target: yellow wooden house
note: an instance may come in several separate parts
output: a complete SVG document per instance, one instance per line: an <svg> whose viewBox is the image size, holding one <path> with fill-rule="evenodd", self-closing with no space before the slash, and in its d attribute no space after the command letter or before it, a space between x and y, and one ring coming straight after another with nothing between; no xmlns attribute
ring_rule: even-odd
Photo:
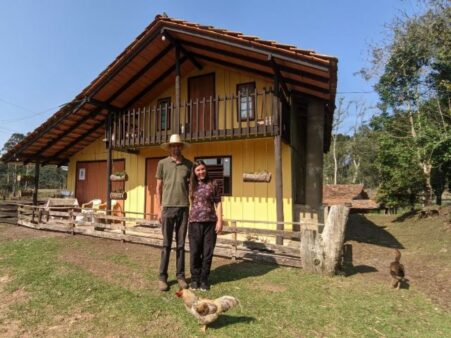
<svg viewBox="0 0 451 338"><path fill-rule="evenodd" d="M174 133L179 133L191 146L183 151L190 160L205 159L211 174L223 185L224 218L252 221L277 221L297 221L299 210L306 206L316 209L322 205L322 168L323 154L329 147L337 78L337 58L244 34L157 15L152 23L95 79L72 101L57 112L2 158L6 161L36 162L36 177L40 166L48 164L68 165L67 187L81 203L98 198L111 204L111 197L122 198L124 212L150 218L154 212L155 188L155 172L157 161L168 154L159 146ZM121 176L125 171L127 179L111 182L110 175Z"/></svg>

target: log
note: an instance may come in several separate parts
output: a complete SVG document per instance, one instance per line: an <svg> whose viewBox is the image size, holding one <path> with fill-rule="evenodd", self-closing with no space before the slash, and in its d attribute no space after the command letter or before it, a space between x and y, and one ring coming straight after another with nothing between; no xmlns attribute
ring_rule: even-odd
<svg viewBox="0 0 451 338"><path fill-rule="evenodd" d="M330 210L322 233L317 229L310 227L301 227L301 237L300 254L302 258L302 266L305 271L313 273L329 275L335 274L336 268L340 261L344 240L345 229L350 209L343 205L333 205Z"/></svg>
<svg viewBox="0 0 451 338"><path fill-rule="evenodd" d="M258 173L243 173L243 182L264 182L269 183L271 180L271 173L267 172L262 172Z"/></svg>

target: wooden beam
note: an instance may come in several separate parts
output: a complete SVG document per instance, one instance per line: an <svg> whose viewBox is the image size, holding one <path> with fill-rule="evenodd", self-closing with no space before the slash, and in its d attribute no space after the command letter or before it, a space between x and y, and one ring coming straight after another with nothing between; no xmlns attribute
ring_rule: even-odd
<svg viewBox="0 0 451 338"><path fill-rule="evenodd" d="M264 47L258 47L254 45L250 45L249 41L244 40L240 42L233 42L222 39L212 36L208 36L204 34L200 33L194 33L188 29L178 28L166 27L162 29L162 33L166 33L169 31L188 35L196 37L205 40L207 40L226 45L249 51L254 52L260 53L267 56L270 54L272 54L278 58L284 60L297 64L313 68L323 72L328 72L328 67L321 62L302 60L285 55L269 50Z"/></svg>
<svg viewBox="0 0 451 338"><path fill-rule="evenodd" d="M141 41L139 46L135 47L120 63L103 78L101 80L97 86L88 96L93 96L99 92L111 79L115 76L130 62L151 42L157 37L160 36L160 31L157 30ZM31 144L33 144L41 135L46 133L50 129L61 122L65 118L72 113L75 112L85 104L86 96L80 104L76 106L76 108L70 111L63 115L48 126L20 148L17 152L12 153L12 154L3 160L6 162L10 161L13 156L17 156L19 154ZM74 103L77 101L73 101L70 103Z"/></svg>
<svg viewBox="0 0 451 338"><path fill-rule="evenodd" d="M111 104L109 100L105 102L97 100L91 97L88 102L98 107L99 108L105 109L113 111L117 111L121 109L120 108Z"/></svg>
<svg viewBox="0 0 451 338"><path fill-rule="evenodd" d="M195 53L191 53L198 58L215 63L220 65L237 69L247 72L259 75L266 78L270 79L274 79L274 74L270 72L267 72L238 64L214 58L210 56L203 55ZM322 88L312 85L300 82L290 78L286 78L285 81L290 84L294 85L315 91L322 94L329 94L329 89Z"/></svg>
<svg viewBox="0 0 451 338"><path fill-rule="evenodd" d="M108 75L103 78L98 86L89 96L94 96L101 89L115 76L129 63L150 43L156 38L160 36L160 32L157 30L152 33L152 34L140 41L140 45L136 46L127 56L123 58L119 64L108 73Z"/></svg>
<svg viewBox="0 0 451 338"><path fill-rule="evenodd" d="M181 87L181 82L180 84L181 79L180 62L180 54L181 50L179 45L177 45L175 51L176 68L175 70L176 74L175 81L175 116L173 116L173 124L175 133L179 132L180 121Z"/></svg>
<svg viewBox="0 0 451 338"><path fill-rule="evenodd" d="M163 36L169 40L171 44L172 44L182 52L184 56L188 57L189 60L200 70L204 69L203 68L202 64L199 63L194 56L181 45L179 41L173 38L168 32L164 32L163 35Z"/></svg>
<svg viewBox="0 0 451 338"><path fill-rule="evenodd" d="M152 82L138 94L128 102L126 106L122 109L126 110L132 106L137 102L150 91L159 83L163 80L173 72L175 71L176 65L174 64L163 73L156 79ZM183 64L187 59L186 55L181 58L180 63L181 64Z"/></svg>
<svg viewBox="0 0 451 338"><path fill-rule="evenodd" d="M278 79L278 83L280 83L284 92L284 94L287 100L287 102L289 102L290 92L284 79L277 64L274 59L274 58L271 57L269 61L270 61L271 66L273 69L275 75Z"/></svg>
<svg viewBox="0 0 451 338"><path fill-rule="evenodd" d="M107 145L108 149L107 156L107 169L106 167L107 173L107 195L106 199L107 203L107 215L111 214L111 208L112 210L111 203L111 197L110 195L112 191L112 183L110 177L112 174L112 162L113 164L112 157L112 113L113 112L109 111L106 123L106 127Z"/></svg>
<svg viewBox="0 0 451 338"><path fill-rule="evenodd" d="M34 184L33 201L33 205L37 205L38 203L38 198L39 180L40 167L40 163L38 160L35 165L35 171Z"/></svg>
<svg viewBox="0 0 451 338"><path fill-rule="evenodd" d="M100 121L92 127L86 132L78 137L55 154L54 157L57 158L57 157L65 152L73 146L82 140L103 125L104 125L105 122L104 121ZM44 162L43 161L43 165L48 164L49 160L48 160Z"/></svg>
<svg viewBox="0 0 451 338"><path fill-rule="evenodd" d="M167 54L173 47L173 45L169 45L162 51L156 56L145 66L131 78L125 83L113 94L105 101L109 108L112 108L112 110L118 110L120 109L109 105L128 88L134 83ZM40 150L27 160L28 162L40 157L40 155L67 135L77 128L82 124L88 120L94 117L99 113L100 113L103 107L99 107L84 117L80 119L72 126L54 139L52 139L45 144ZM90 100L92 103L93 101L91 98Z"/></svg>
<svg viewBox="0 0 451 338"><path fill-rule="evenodd" d="M278 222L284 222L283 198L283 194L282 155L281 132L280 133L281 128L279 128L279 133L274 138L274 145L275 167L275 180L276 208L277 226L277 230L284 230L284 224ZM276 115L276 124L280 125L282 124L280 110L279 84L277 75L274 79L273 111ZM279 236L276 239L276 244L283 245L283 237Z"/></svg>
<svg viewBox="0 0 451 338"><path fill-rule="evenodd" d="M41 154L43 153L53 145L60 141L63 138L69 134L85 122L91 118L95 117L102 109L96 109L83 117L80 119L73 125L66 130L65 130L59 135L54 139L50 139L41 149L32 156L27 159L24 163L25 164L37 159L41 158Z"/></svg>
<svg viewBox="0 0 451 338"><path fill-rule="evenodd" d="M125 83L111 96L109 98L106 102L110 103L116 99L118 97L141 77L151 68L157 63L164 57L166 56L173 47L172 43L171 45L168 46L163 50L156 56L145 66L137 73Z"/></svg>
<svg viewBox="0 0 451 338"><path fill-rule="evenodd" d="M260 65L266 67L271 67L266 60L259 59L246 55L225 50L220 48L216 48L211 46L203 45L190 41L185 41L185 40L181 43L185 46L191 47L211 52L216 54L223 55L233 58L251 63ZM280 70L284 72L295 74L315 81L323 82L327 85L329 82L329 77L323 76L318 75L287 66L282 65L278 65Z"/></svg>

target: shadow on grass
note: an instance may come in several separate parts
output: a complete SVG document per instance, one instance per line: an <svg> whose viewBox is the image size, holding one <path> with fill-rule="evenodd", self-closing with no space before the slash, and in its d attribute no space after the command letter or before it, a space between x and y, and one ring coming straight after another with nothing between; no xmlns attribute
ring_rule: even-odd
<svg viewBox="0 0 451 338"><path fill-rule="evenodd" d="M385 247L403 249L404 247L392 234L385 230L385 227L379 226L366 218L364 215L358 214L351 214L349 218L348 223L346 228L345 241L349 241L350 240L354 241L367 243Z"/></svg>
<svg viewBox="0 0 451 338"><path fill-rule="evenodd" d="M406 212L403 214L394 219L393 222L403 222L406 220L411 219L417 217L419 210L413 210Z"/></svg>
<svg viewBox="0 0 451 338"><path fill-rule="evenodd" d="M263 275L279 267L275 263L267 262L271 264L257 263L249 261L240 261L238 262L219 266L211 272L210 279L212 283L227 282L239 280L245 278L259 276Z"/></svg>
<svg viewBox="0 0 451 338"><path fill-rule="evenodd" d="M350 276L360 273L365 273L376 272L378 271L375 267L366 265L360 265L354 266L351 264L347 264L343 266L342 266L340 270L341 274L347 277Z"/></svg>
<svg viewBox="0 0 451 338"><path fill-rule="evenodd" d="M233 316L227 315L223 314L225 315L220 315L220 317L214 322L208 325L209 328L219 329L219 328L240 323L248 323L252 322L256 320L254 317L244 316Z"/></svg>

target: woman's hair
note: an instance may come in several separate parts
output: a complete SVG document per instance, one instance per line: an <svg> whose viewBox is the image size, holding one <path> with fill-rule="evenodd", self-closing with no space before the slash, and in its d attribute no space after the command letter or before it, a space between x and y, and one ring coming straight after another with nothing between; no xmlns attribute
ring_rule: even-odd
<svg viewBox="0 0 451 338"><path fill-rule="evenodd" d="M197 177L195 173L195 169L199 166L203 165L206 169L207 167L203 160L195 160L193 164L191 172L190 181L189 197L192 204L194 200L194 197L193 195L198 185L198 181ZM211 181L208 174L208 171L206 171L206 176L204 180L204 182L209 183L211 183Z"/></svg>

